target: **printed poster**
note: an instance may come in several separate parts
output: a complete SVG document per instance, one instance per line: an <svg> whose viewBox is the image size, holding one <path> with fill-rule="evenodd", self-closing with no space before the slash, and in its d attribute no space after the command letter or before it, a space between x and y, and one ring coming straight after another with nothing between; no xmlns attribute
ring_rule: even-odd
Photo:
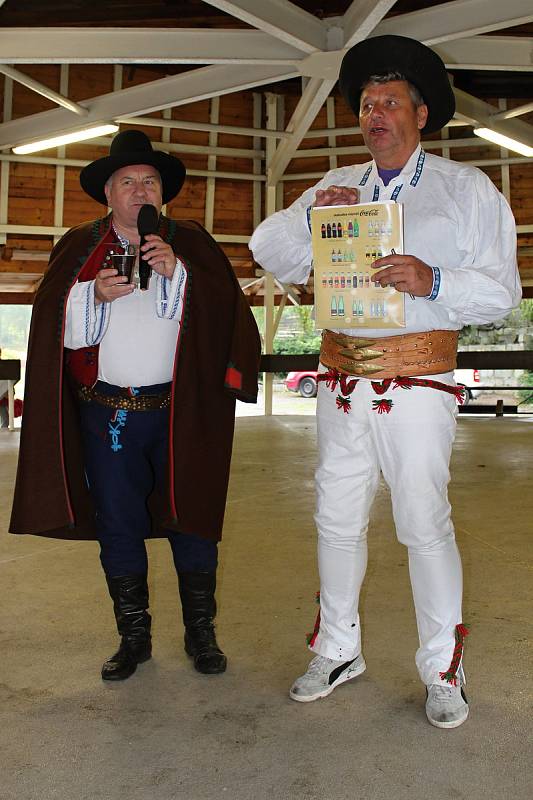
<svg viewBox="0 0 533 800"><path fill-rule="evenodd" d="M376 328L391 329L405 326L405 294L389 286L383 288L372 280L378 270L371 269L370 264L378 258L395 253L403 253L403 205L392 201L345 206L326 206L311 209L311 216L316 324L318 328Z"/></svg>

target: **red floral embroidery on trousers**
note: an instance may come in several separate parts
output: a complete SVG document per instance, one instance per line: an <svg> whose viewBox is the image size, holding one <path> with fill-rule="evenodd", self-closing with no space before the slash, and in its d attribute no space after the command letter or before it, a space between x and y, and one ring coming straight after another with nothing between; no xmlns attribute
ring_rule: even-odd
<svg viewBox="0 0 533 800"><path fill-rule="evenodd" d="M464 639L469 634L469 630L467 626L461 623L456 626L455 631L455 645L450 665L447 671L439 673L441 679L446 681L452 685L457 686L457 672L460 665L463 652Z"/></svg>
<svg viewBox="0 0 533 800"><path fill-rule="evenodd" d="M319 608L315 622L313 632L307 635L307 644L311 647L314 643L318 634L320 626L320 608ZM320 592L316 592L315 597L316 602L320 605Z"/></svg>
<svg viewBox="0 0 533 800"><path fill-rule="evenodd" d="M459 387L428 379L398 376L393 379L389 378L382 381L371 381L372 390L381 397L390 389L394 390L399 388L409 390L414 386L431 388L454 395L461 405L464 401L464 391ZM337 408L347 414L351 409L351 402L348 397L355 389L359 379L351 377L331 367L326 372L317 374L317 382L323 381L333 393L339 384L340 393L336 399ZM387 399L373 401L373 409L379 414L390 413L394 401Z"/></svg>

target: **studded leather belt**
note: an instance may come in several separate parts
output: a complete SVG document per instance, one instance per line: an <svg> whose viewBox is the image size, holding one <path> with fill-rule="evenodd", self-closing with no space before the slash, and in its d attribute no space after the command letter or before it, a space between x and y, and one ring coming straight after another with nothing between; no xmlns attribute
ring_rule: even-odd
<svg viewBox="0 0 533 800"><path fill-rule="evenodd" d="M327 367L335 369L342 373L381 380L389 378L437 374L454 370L456 366L458 331L440 330L376 338L350 336L326 330L323 332L320 356L320 362Z"/></svg>
<svg viewBox="0 0 533 800"><path fill-rule="evenodd" d="M91 387L80 385L77 390L79 398L85 402L95 402L114 409L119 409L129 411L143 411L168 408L170 405L170 399L171 395L170 390L156 395L137 395L133 396L113 395L107 395L99 392L95 389Z"/></svg>

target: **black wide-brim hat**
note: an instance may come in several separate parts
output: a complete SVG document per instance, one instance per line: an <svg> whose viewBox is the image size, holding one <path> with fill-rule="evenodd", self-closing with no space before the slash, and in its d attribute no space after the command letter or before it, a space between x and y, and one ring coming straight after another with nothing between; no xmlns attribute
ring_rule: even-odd
<svg viewBox="0 0 533 800"><path fill-rule="evenodd" d="M144 164L154 167L160 173L162 184L162 203L167 203L179 193L185 179L186 173L185 167L181 160L165 152L154 150L150 141L145 133L135 130L126 130L118 133L113 139L108 156L98 159L84 167L80 174L80 184L84 191L95 200L107 206L108 202L105 195L104 187L106 182L115 171L125 166Z"/></svg>
<svg viewBox="0 0 533 800"><path fill-rule="evenodd" d="M428 118L422 132L427 134L439 130L452 118L455 111L455 97L449 81L444 63L435 52L417 40L395 35L384 35L363 40L348 50L342 61L339 78L339 86L344 98L357 117L359 114L359 107L362 88L371 76L396 72L400 73L419 90L428 109Z"/></svg>

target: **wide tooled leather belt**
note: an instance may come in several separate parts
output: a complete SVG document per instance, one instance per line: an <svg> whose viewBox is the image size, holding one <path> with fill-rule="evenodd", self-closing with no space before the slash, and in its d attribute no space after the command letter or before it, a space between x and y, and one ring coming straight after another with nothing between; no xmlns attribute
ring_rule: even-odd
<svg viewBox="0 0 533 800"><path fill-rule="evenodd" d="M320 354L320 362L325 366L346 374L381 380L389 378L437 374L452 371L456 366L458 331L440 330L376 338L350 336L324 329Z"/></svg>

